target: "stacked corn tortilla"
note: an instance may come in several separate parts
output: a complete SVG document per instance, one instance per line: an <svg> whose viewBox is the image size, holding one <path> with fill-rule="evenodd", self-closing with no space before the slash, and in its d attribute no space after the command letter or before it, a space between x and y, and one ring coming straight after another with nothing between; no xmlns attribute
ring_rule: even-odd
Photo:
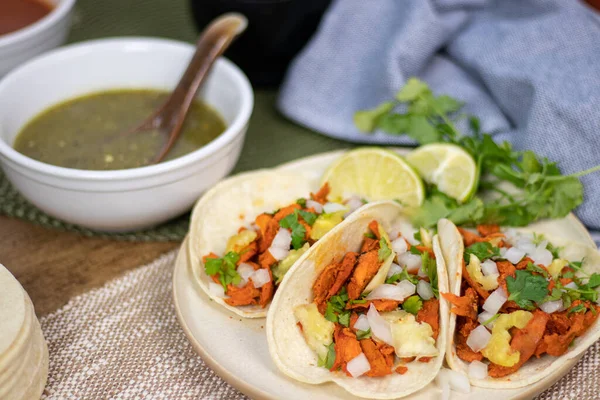
<svg viewBox="0 0 600 400"><path fill-rule="evenodd" d="M0 399L5 400L38 399L41 395L47 380L48 368L48 349L41 330L40 324L35 315L33 305L29 297L20 284L5 267L0 264Z"/></svg>

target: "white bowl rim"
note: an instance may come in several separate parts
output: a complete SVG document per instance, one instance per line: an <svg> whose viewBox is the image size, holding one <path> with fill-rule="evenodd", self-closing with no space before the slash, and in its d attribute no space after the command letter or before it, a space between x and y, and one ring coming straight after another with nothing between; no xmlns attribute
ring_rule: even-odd
<svg viewBox="0 0 600 400"><path fill-rule="evenodd" d="M0 48L11 45L20 41L25 40L39 34L62 19L67 14L70 12L77 0L59 0L59 3L53 8L51 12L39 20L31 24L12 32L0 36Z"/></svg>
<svg viewBox="0 0 600 400"><path fill-rule="evenodd" d="M4 140L0 138L0 155L4 155L7 159L30 170L49 176L77 181L104 181L125 180L160 175L190 165L215 154L238 136L247 124L253 109L254 99L252 88L248 79L242 71L233 62L221 56L215 66L226 69L231 75L239 92L241 103L240 110L224 132L207 144L192 152L180 157L153 165L135 168L114 170L85 170L61 167L38 161L24 155L17 151ZM88 53L96 47L108 46L117 49L134 45L163 46L185 48L193 52L195 46L186 42L168 39L148 37L113 37L81 42L61 47L38 56L16 68L0 80L0 97L6 85L17 79L28 69L43 63L50 63L55 60L75 52Z"/></svg>

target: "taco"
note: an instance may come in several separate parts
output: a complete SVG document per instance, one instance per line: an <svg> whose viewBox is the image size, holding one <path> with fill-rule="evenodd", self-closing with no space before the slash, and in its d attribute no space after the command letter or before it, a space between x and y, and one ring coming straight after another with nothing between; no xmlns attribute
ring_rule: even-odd
<svg viewBox="0 0 600 400"><path fill-rule="evenodd" d="M307 251L310 246L343 220L344 216L363 205L362 201L354 195L344 201L328 202L329 185L325 183L317 192L311 193L315 186L314 181L301 174L278 171L258 171L239 175L221 182L203 196L193 210L190 231L190 256L193 273L199 285L212 300L241 316L253 318L264 317L268 306L278 285L289 268Z"/></svg>
<svg viewBox="0 0 600 400"><path fill-rule="evenodd" d="M439 220L438 232L449 275L450 291L441 295L452 304L446 355L450 368L467 375L473 385L490 388L517 388L534 383L553 373L569 360L578 356L600 337L598 294L597 289L600 285L600 259L597 249L560 238L547 236L522 229L502 231L497 225L479 225L476 232L456 227L449 220Z"/></svg>
<svg viewBox="0 0 600 400"><path fill-rule="evenodd" d="M443 362L447 332L448 303L437 296L448 288L446 271L437 236L432 238L423 229L417 233L415 241L410 225L403 215L401 206L394 202L385 201L367 204L351 215L325 238L313 246L306 256L292 267L275 296L267 317L267 338L271 357L280 370L291 378L307 383L316 384L333 381L354 395L369 398L385 399L402 397L419 390L435 378Z"/></svg>

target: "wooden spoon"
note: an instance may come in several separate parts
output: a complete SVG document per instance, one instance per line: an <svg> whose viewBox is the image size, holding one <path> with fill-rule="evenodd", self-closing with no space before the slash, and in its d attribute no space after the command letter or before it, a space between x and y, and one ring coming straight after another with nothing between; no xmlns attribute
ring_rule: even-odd
<svg viewBox="0 0 600 400"><path fill-rule="evenodd" d="M126 134L136 134L148 131L158 131L167 136L168 140L150 164L158 163L163 160L179 136L182 126L198 90L203 83L211 67L218 57L222 55L236 37L246 29L248 21L244 16L238 13L227 13L217 18L208 25L201 34L196 46L196 50L179 82L176 87L164 103L143 122L135 128Z"/></svg>

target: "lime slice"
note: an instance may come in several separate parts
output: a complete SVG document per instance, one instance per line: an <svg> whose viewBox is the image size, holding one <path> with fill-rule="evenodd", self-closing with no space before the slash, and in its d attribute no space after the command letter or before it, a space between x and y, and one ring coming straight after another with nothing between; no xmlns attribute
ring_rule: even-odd
<svg viewBox="0 0 600 400"><path fill-rule="evenodd" d="M461 202L468 200L476 191L479 180L476 163L472 156L459 146L445 143L435 143L419 147L407 155L406 159L419 173L426 182L436 185L439 190L449 196Z"/></svg>
<svg viewBox="0 0 600 400"><path fill-rule="evenodd" d="M331 189L330 198L338 200L345 198L351 195L357 195L365 198L370 201L383 200L398 200L403 204L409 206L418 206L422 204L425 194L423 182L418 175L403 158L393 152L379 148L360 148L347 153L330 166L322 178L322 182L328 182Z"/></svg>

